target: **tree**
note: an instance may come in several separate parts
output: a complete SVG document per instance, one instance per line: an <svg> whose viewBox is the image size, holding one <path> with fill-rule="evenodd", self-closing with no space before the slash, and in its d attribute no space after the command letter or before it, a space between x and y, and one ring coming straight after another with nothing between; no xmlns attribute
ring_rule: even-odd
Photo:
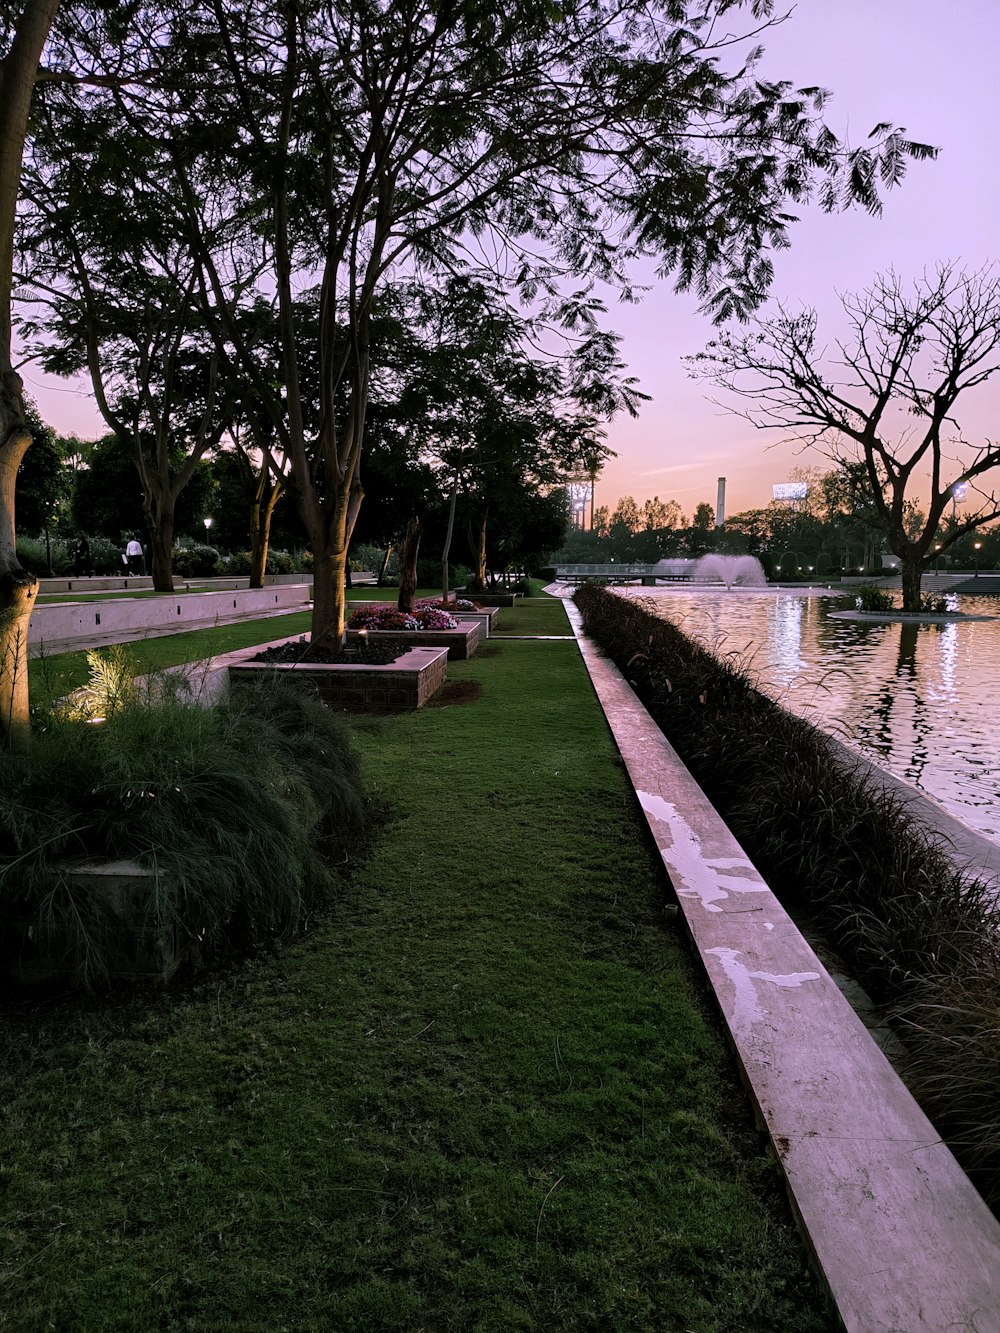
<svg viewBox="0 0 1000 1333"><path fill-rule="evenodd" d="M57 156L65 146L57 129L48 138L49 158L58 144L56 162L47 161L41 143L35 145L35 164L25 183L37 221L31 290L42 311L20 321L33 356L49 371L66 375L88 369L99 411L113 434L127 446L142 489L142 521L150 542L153 583L158 591L171 591L175 514L179 495L233 423L234 403L231 383L220 379L218 354L207 339L191 304L197 273L186 246L149 217L148 200L145 216L124 217L117 199L93 194L93 183L80 180L86 159Z"/></svg>
<svg viewBox="0 0 1000 1333"><path fill-rule="evenodd" d="M34 534L46 532L55 524L70 495L72 478L54 430L44 424L33 406L29 404L26 410L33 443L22 460L17 476L17 527L19 531Z"/></svg>
<svg viewBox="0 0 1000 1333"><path fill-rule="evenodd" d="M932 154L889 125L878 126L867 147L848 152L820 119L824 93L759 79L751 61L734 70L736 40L717 20L736 7L731 1L625 0L613 14L594 0L567 7L531 0L505 7L440 5L404 0L373 7L364 0L306 0L264 17L231 0L195 0L182 6L129 6L129 27L137 36L122 54L115 88L76 87L93 123L104 125L126 113L136 128L134 151L122 165L122 180L159 182L165 207L180 206L186 238L204 276L194 295L234 362L259 392L289 463L315 566L314 631L342 628L347 549L364 493L360 472L371 378L370 323L380 289L403 271L497 276L589 356L594 333L590 284L600 279L631 295L630 259L652 255L682 290L696 291L716 318L747 312L761 300L771 280L770 250L786 245L792 205L814 193L828 210L856 203L876 212L878 184L896 185L910 157ZM262 383L232 313L240 295L254 287L273 295L281 334L281 388ZM322 295L318 328L320 379L316 428L304 422L300 322L294 296L308 275L319 275ZM752 0L754 21L770 12L770 0ZM91 25L95 44L104 39L102 14ZM747 34L751 47L766 21Z"/></svg>
<svg viewBox="0 0 1000 1333"><path fill-rule="evenodd" d="M32 442L21 380L13 366L11 355L11 301L13 284L15 220L27 124L42 52L60 0L28 0L20 16L7 32L9 43L2 61L3 95L0 99L0 742L14 747L26 744L30 731L27 676L28 623L38 590L38 579L24 571L17 560L15 530L15 495L18 467Z"/></svg>
<svg viewBox="0 0 1000 1333"><path fill-rule="evenodd" d="M987 476L1000 465L1000 448L988 440L976 446L965 440L954 414L958 399L989 382L1000 369L1000 278L992 267L968 274L944 264L906 289L895 272L878 277L872 287L843 301L852 333L851 342L837 342L838 357L829 371L824 371L815 311L794 314L784 309L773 319L757 322L753 333L725 333L694 361L696 370L753 404L742 414L761 428L790 430L795 438L821 449L838 463L859 460L863 466L869 495L890 548L901 560L904 610L919 611L922 573L941 552L966 534L1000 517L1000 492L988 488ZM968 485L967 510L949 531L941 529L956 486ZM926 515L919 530L913 531L915 490L925 475Z"/></svg>
<svg viewBox="0 0 1000 1333"><path fill-rule="evenodd" d="M645 530L652 531L663 529L673 529L685 526L685 519L680 506L676 500L662 501L655 495L652 500L648 499L644 501L642 508L642 525Z"/></svg>
<svg viewBox="0 0 1000 1333"><path fill-rule="evenodd" d="M142 533L144 525L144 508L142 487L136 471L131 446L114 435L107 435L89 447L89 464L77 471L72 506L73 521L87 533L105 537L112 542L123 543L129 535ZM194 537L203 537L202 520L207 511L213 489L213 481L208 465L203 463L193 473L190 481L178 498L174 516L177 532ZM182 460L174 458L175 467Z"/></svg>

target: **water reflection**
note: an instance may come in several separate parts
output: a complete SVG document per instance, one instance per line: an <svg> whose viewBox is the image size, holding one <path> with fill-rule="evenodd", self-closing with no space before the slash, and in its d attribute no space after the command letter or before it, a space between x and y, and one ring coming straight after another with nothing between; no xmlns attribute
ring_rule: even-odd
<svg viewBox="0 0 1000 1333"><path fill-rule="evenodd" d="M1000 723L990 697L1000 677L1000 620L942 625L880 624L829 619L829 611L845 604L843 599L796 594L659 589L648 602L718 654L732 656L748 666L760 687L793 709L917 785L984 834L1000 842ZM962 596L959 609L971 614L1000 616L1000 599Z"/></svg>

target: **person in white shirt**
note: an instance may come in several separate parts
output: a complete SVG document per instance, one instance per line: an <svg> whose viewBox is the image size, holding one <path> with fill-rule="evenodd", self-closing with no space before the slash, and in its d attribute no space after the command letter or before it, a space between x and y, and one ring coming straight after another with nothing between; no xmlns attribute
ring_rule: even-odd
<svg viewBox="0 0 1000 1333"><path fill-rule="evenodd" d="M145 565L143 548L137 538L133 537L128 543L126 549L126 555L129 569L132 574L145 574Z"/></svg>

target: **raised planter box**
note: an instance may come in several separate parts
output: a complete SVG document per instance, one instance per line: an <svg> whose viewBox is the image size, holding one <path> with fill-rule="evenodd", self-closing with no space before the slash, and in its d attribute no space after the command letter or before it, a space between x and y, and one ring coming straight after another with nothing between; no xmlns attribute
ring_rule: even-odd
<svg viewBox="0 0 1000 1333"><path fill-rule="evenodd" d="M310 681L328 706L358 711L387 712L407 711L421 708L442 687L446 679L448 652L446 647L414 646L404 653L393 663L385 665L253 662L247 659L260 651L259 647L248 650L244 659L228 662L228 675L231 686L258 673L295 671L296 678Z"/></svg>
<svg viewBox="0 0 1000 1333"><path fill-rule="evenodd" d="M347 630L348 644L357 642L359 634L365 634L370 641L385 641L423 646L446 647L451 660L466 660L474 654L485 636L481 621L467 621L455 629L433 630Z"/></svg>
<svg viewBox="0 0 1000 1333"><path fill-rule="evenodd" d="M79 863L64 872L75 896L86 899L90 912L89 928L100 941L109 979L164 984L173 976L184 957L176 926L158 923L152 910L154 873L131 861L96 862ZM33 920L16 918L4 920L2 970L8 979L20 985L72 981L75 976L67 960L73 942L64 932L40 933Z"/></svg>
<svg viewBox="0 0 1000 1333"><path fill-rule="evenodd" d="M500 612L500 607L482 607L476 610L451 610L450 612L458 621L477 622L483 624L484 636L488 638L493 629Z"/></svg>

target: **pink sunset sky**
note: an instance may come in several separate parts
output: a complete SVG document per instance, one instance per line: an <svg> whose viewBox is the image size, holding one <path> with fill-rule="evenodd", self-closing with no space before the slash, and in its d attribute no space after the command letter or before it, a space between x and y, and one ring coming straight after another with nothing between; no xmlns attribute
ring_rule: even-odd
<svg viewBox="0 0 1000 1333"><path fill-rule="evenodd" d="M891 265L906 279L946 259L974 269L995 258L999 207L996 145L1000 130L1000 1L959 0L943 9L935 0L799 0L786 23L766 35L763 74L802 86L818 84L834 93L825 114L833 129L857 147L880 120L904 126L911 137L941 147L937 162L912 163L902 187L886 196L882 217L873 219L860 211L830 216L809 208L791 230L791 249L776 256L775 299L815 306L831 342L843 328L837 293L858 290ZM651 399L638 419L614 422L608 440L617 453L597 483L597 504L614 505L622 494L678 499L688 517L700 500L715 504L718 476L727 477L727 513L768 503L772 483L786 480L791 467L824 463L817 454L800 454L777 433L761 432L709 400L711 388L690 378L681 358L699 352L713 332L692 298L676 296L665 282L649 292L640 306L612 306L607 322L623 336L623 356ZM86 382L54 380L27 365L21 372L45 419L62 433L92 438L105 432ZM971 442L1000 435L1000 380L960 407L959 418Z"/></svg>

